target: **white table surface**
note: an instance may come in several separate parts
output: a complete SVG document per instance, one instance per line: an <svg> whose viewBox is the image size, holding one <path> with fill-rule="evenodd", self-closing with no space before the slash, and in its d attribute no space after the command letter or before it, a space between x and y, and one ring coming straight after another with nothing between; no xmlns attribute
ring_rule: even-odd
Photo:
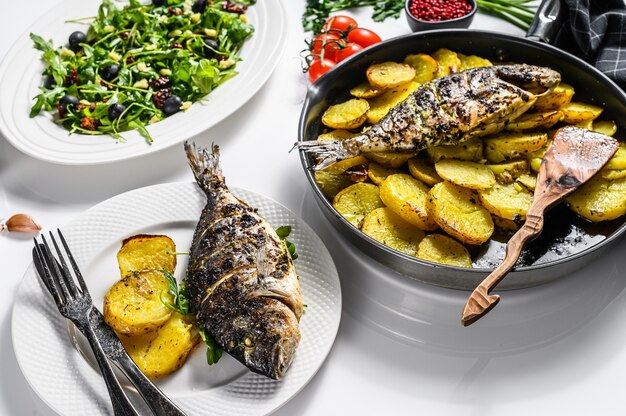
<svg viewBox="0 0 626 416"><path fill-rule="evenodd" d="M626 311L624 242L619 242L604 256L574 275L542 287L507 293L496 311L471 328L459 328L458 319L467 293L427 286L404 279L372 261L363 258L329 229L310 192L297 155L286 153L297 138L297 123L308 81L301 73L299 53L304 47L300 17L304 7L304 1L283 0L289 20L289 34L285 52L270 80L241 110L195 139L201 143L217 142L223 149L223 168L229 183L273 197L300 215L316 229L333 253L342 281L345 308L334 348L314 379L275 415L396 414L479 415L553 415L624 414L626 403L623 380L626 369ZM180 146L139 160L94 168L69 168L36 161L17 152L0 135L0 218L22 211L36 217L47 229L63 226L87 208L111 196L138 187L160 183L193 180ZM0 241L0 416L54 415L29 386L17 364L11 341L11 313L13 298L30 259L32 239L3 232ZM62 0L35 0L20 2L3 0L0 13L0 58L5 55L14 41L39 17ZM404 20L372 23L368 9L355 12L362 25L376 30L384 39L410 32ZM505 22L478 13L471 27L522 35L520 30ZM43 355L46 340L41 340Z"/></svg>

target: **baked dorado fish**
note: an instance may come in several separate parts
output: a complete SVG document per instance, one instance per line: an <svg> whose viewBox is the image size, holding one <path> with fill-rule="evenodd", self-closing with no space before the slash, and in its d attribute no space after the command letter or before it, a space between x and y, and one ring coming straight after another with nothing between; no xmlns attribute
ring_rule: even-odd
<svg viewBox="0 0 626 416"><path fill-rule="evenodd" d="M185 283L191 311L196 315L197 321L215 340L226 351L253 371L275 379L281 378L292 362L300 339L299 320L303 312L303 306L298 278L288 250L269 223L259 216L256 209L234 196L227 187L220 167L218 146L214 145L211 151L185 143L185 149L190 167L200 188L206 193L207 201L194 233Z"/></svg>
<svg viewBox="0 0 626 416"><path fill-rule="evenodd" d="M319 161L315 169L322 169L335 162L367 152L415 152L432 146L457 144L469 139L499 132L511 121L528 110L537 99L536 93L544 93L557 86L561 80L560 74L549 68L521 64L474 68L423 84L403 101L390 110L386 116L364 133L350 139L331 141L311 141L296 143L297 148L315 155Z"/></svg>

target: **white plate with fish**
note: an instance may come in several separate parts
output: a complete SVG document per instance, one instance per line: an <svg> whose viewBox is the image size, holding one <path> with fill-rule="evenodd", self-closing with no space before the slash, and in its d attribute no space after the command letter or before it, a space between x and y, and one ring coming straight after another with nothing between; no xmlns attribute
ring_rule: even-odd
<svg viewBox="0 0 626 416"><path fill-rule="evenodd" d="M0 89L3 93L0 103L0 132L17 149L30 156L47 162L64 165L95 165L131 159L162 150L194 136L217 124L233 113L254 96L271 75L281 57L286 41L286 16L281 0L263 0L249 8L246 15L256 31L245 43L238 55L243 59L237 65L238 75L226 81L200 101L195 103L187 110L147 127L154 141L151 145L135 130L122 132L125 142L118 144L113 136L103 135L92 136L80 134L69 134L67 130L53 121L51 115L45 111L31 119L29 113L42 81L43 64L40 59L41 53L33 48L33 43L28 36L30 32L38 34L47 40L52 39L55 45L65 44L69 34L76 30L85 30L87 25L78 23L66 23L67 20L84 18L96 14L100 0L65 0L32 25L11 48L0 65Z"/></svg>
<svg viewBox="0 0 626 416"><path fill-rule="evenodd" d="M291 224L292 232L288 239L296 245L299 256L295 262L306 310L300 321L301 340L292 365L279 382L252 372L226 353L216 365L207 366L204 346L200 344L180 370L157 383L167 395L190 415L206 414L208 408L213 415L266 415L277 409L301 390L322 365L334 342L341 316L341 291L337 272L329 252L311 228L288 209L266 197L243 189L233 188L233 193L259 209L259 213L274 227ZM93 207L62 229L86 279L96 305L101 309L104 294L119 274L116 258L121 239L139 233L167 234L176 242L178 250L185 251L191 245L192 235L207 198L195 183L171 183L142 188L116 196ZM12 329L13 343L18 363L27 380L40 397L54 410L63 416L76 415L108 414L110 403L104 382L88 354L82 356L70 337L69 323L60 316L51 298L45 291L31 265L27 271L17 293L13 310ZM180 257L176 275L180 282L187 261Z"/></svg>

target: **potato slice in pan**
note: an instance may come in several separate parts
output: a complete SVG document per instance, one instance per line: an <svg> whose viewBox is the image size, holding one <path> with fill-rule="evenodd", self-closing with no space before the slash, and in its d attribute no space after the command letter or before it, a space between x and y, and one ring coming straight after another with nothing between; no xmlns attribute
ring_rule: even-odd
<svg viewBox="0 0 626 416"><path fill-rule="evenodd" d="M320 134L317 139L319 140L326 141L343 140L357 136L358 134L349 131L344 129L337 129L326 133Z"/></svg>
<svg viewBox="0 0 626 416"><path fill-rule="evenodd" d="M322 123L327 126L336 129L355 129L363 125L367 119L367 112L369 109L369 103L363 99L356 99L356 98L329 107L322 116Z"/></svg>
<svg viewBox="0 0 626 416"><path fill-rule="evenodd" d="M522 157L529 156L534 152L541 149L546 145L548 138L547 133L505 133L497 136L488 138L483 140L484 144L484 154L488 161L492 163L498 163L508 159L512 159Z"/></svg>
<svg viewBox="0 0 626 416"><path fill-rule="evenodd" d="M521 184L531 191L534 192L534 191L536 187L537 180L537 176L533 174L522 174L517 178L517 182Z"/></svg>
<svg viewBox="0 0 626 416"><path fill-rule="evenodd" d="M518 230L520 226L515 221L499 217L495 215L491 215L495 226L499 231L508 233L510 232L514 232Z"/></svg>
<svg viewBox="0 0 626 416"><path fill-rule="evenodd" d="M426 159L420 157L416 157L408 160L408 167L410 172L412 176L421 181L425 183L429 186L432 186L442 181L443 180L437 173L433 164L428 162Z"/></svg>
<svg viewBox="0 0 626 416"><path fill-rule="evenodd" d="M576 124L576 127L585 128L583 129L592 130L593 128L593 124L594 120L593 119L589 119L580 122Z"/></svg>
<svg viewBox="0 0 626 416"><path fill-rule="evenodd" d="M580 188L567 198L567 202L571 210L590 221L597 222L612 220L626 214L626 178L611 180L607 180L600 175L596 175Z"/></svg>
<svg viewBox="0 0 626 416"><path fill-rule="evenodd" d="M613 136L617 131L617 126L614 120L610 120L608 121L594 121L593 124L592 130L608 136Z"/></svg>
<svg viewBox="0 0 626 416"><path fill-rule="evenodd" d="M171 316L172 310L165 306L163 301L173 303L173 296L168 293L169 282L163 272L154 270L146 270L138 272L131 273L111 286L105 296L103 312L105 321L118 333L134 336L141 335L156 329L165 323Z"/></svg>
<svg viewBox="0 0 626 416"><path fill-rule="evenodd" d="M420 84L428 82L434 79L436 73L438 68L438 62L431 56L426 54L421 53L409 55L404 59L404 63L409 65L415 69L415 75L414 80Z"/></svg>
<svg viewBox="0 0 626 416"><path fill-rule="evenodd" d="M401 85L412 81L416 72L414 68L406 64L389 61L370 65L366 71L366 76L369 82L372 87L386 89L395 88Z"/></svg>
<svg viewBox="0 0 626 416"><path fill-rule="evenodd" d="M362 98L367 99L376 97L380 95L387 90L383 88L376 88L372 86L367 82L365 82L355 87L350 90L350 94L358 98Z"/></svg>
<svg viewBox="0 0 626 416"><path fill-rule="evenodd" d="M387 207L382 207L374 210L367 215L362 222L361 231L367 235L387 246L409 255L415 256L419 242L424 238L424 231L410 224L404 220Z"/></svg>
<svg viewBox="0 0 626 416"><path fill-rule="evenodd" d="M521 175L529 172L529 162L523 159L519 159L495 164L491 164L485 165L493 172L495 176L497 181L504 184L511 183L518 177Z"/></svg>
<svg viewBox="0 0 626 416"><path fill-rule="evenodd" d="M448 234L464 243L475 245L480 245L489 240L494 230L494 225L490 213L478 203L475 191L455 185L449 182L445 181L433 186L428 195L427 206L428 211L437 224Z"/></svg>
<svg viewBox="0 0 626 416"><path fill-rule="evenodd" d="M559 108L559 110L564 114L563 120L565 123L576 124L591 120L595 120L602 112L604 108L590 104L578 102L571 102Z"/></svg>
<svg viewBox="0 0 626 416"><path fill-rule="evenodd" d="M120 340L131 357L144 374L152 379L158 378L172 373L183 365L188 355L200 341L200 336L194 325L183 316L175 312L172 316L163 326L152 332L140 336L132 337L121 335Z"/></svg>
<svg viewBox="0 0 626 416"><path fill-rule="evenodd" d="M416 156L416 153L407 153L385 152L369 152L364 154L367 158L385 167L392 168L398 168L406 164L408 160Z"/></svg>
<svg viewBox="0 0 626 416"><path fill-rule="evenodd" d="M444 179L461 186L472 189L484 189L492 187L495 183L495 175L487 166L474 162L450 159L444 159L439 161L435 164L435 168L438 175Z"/></svg>
<svg viewBox="0 0 626 416"><path fill-rule="evenodd" d="M434 230L438 228L426 208L426 200L428 195L429 189L427 185L407 174L395 174L387 177L381 186L380 191L380 197L385 204L387 206L406 221L423 230Z"/></svg>
<svg viewBox="0 0 626 416"><path fill-rule="evenodd" d="M433 163L443 159L447 158L472 161L480 161L483 157L483 141L478 138L473 138L456 145L446 145L430 147L427 149L427 153Z"/></svg>
<svg viewBox="0 0 626 416"><path fill-rule="evenodd" d="M626 170L606 170L602 169L601 174L602 178L609 180L613 180L625 178L626 176Z"/></svg>
<svg viewBox="0 0 626 416"><path fill-rule="evenodd" d="M375 162L371 162L368 166L368 176L372 181L376 185L380 186L387 177L393 174L401 173L402 170L395 168L391 168L385 167Z"/></svg>
<svg viewBox="0 0 626 416"><path fill-rule="evenodd" d="M542 128L543 129L548 129L560 121L564 116L562 112L557 110L550 111L537 113L526 113L509 123L506 128L507 130L517 132Z"/></svg>
<svg viewBox="0 0 626 416"><path fill-rule="evenodd" d="M461 63L457 53L445 48L441 48L432 54L432 56L438 63L438 68L434 78L438 78L452 74L460 71Z"/></svg>
<svg viewBox="0 0 626 416"><path fill-rule="evenodd" d="M419 244L416 256L421 259L447 265L471 268L472 264L471 256L467 250L462 244L450 237L440 234L432 234L425 237Z"/></svg>
<svg viewBox="0 0 626 416"><path fill-rule="evenodd" d="M527 211L533 200L533 193L521 185L516 183L509 184L505 185L497 183L491 188L478 191L480 200L485 208L493 214L506 219L515 220L521 220L525 219Z"/></svg>
<svg viewBox="0 0 626 416"><path fill-rule="evenodd" d="M569 103L574 95L574 88L570 85L565 83L561 83L552 90L538 97L534 104L534 108L539 112L557 110Z"/></svg>
<svg viewBox="0 0 626 416"><path fill-rule="evenodd" d="M626 143L621 143L617 151L605 166L604 169L610 169L617 170L626 169Z"/></svg>
<svg viewBox="0 0 626 416"><path fill-rule="evenodd" d="M416 82L410 82L386 91L381 95L369 100L370 108L367 114L367 121L372 124L379 122L393 107L405 99L410 94L418 88L419 84Z"/></svg>
<svg viewBox="0 0 626 416"><path fill-rule="evenodd" d="M345 219L358 228L361 222L365 216L375 209L384 206L380 196L379 187L370 183L356 183L340 191L333 199L333 206Z"/></svg>
<svg viewBox="0 0 626 416"><path fill-rule="evenodd" d="M314 172L314 178L322 193L327 197L332 199L338 193L343 189L353 184L354 182L350 176L346 174L347 170L360 165L366 165L370 162L363 156L357 156L355 157L339 161L331 165L324 169L320 170Z"/></svg>
<svg viewBox="0 0 626 416"><path fill-rule="evenodd" d="M530 166L532 171L534 172L538 172L543 159L541 158L534 158L530 159Z"/></svg>
<svg viewBox="0 0 626 416"><path fill-rule="evenodd" d="M456 53L460 61L460 70L462 71L473 68L482 67L493 66L492 62L487 59L474 55L470 55L468 56L460 53Z"/></svg>
<svg viewBox="0 0 626 416"><path fill-rule="evenodd" d="M157 235L139 234L128 238L122 241L122 246L117 254L117 259L121 276L123 277L133 272L149 269L156 270L165 270L173 274L176 266L177 259L175 254L167 254L176 252L176 246L174 242L170 237L163 235Z"/></svg>

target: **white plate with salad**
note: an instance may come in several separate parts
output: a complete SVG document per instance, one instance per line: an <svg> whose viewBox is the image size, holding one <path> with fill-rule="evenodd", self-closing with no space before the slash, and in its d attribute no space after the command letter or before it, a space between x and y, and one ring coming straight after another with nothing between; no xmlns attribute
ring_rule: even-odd
<svg viewBox="0 0 626 416"><path fill-rule="evenodd" d="M332 258L321 240L309 226L287 208L260 194L232 187L233 193L259 209L259 213L275 227L287 225L292 229L288 239L296 245L298 256L294 264L299 275L303 301L308 306L300 321L301 338L293 363L281 380L276 381L252 372L226 353L212 366L207 365L206 346L199 344L179 370L157 381L160 388L190 416L211 415L220 416L241 415L257 416L269 414L284 404L304 387L323 364L334 342L340 324L342 299L339 278ZM109 414L111 407L104 381L86 344L72 338L73 328L58 312L50 295L41 284L32 266L26 272L15 298L12 317L12 333L13 345L20 368L36 393L55 411L63 416ZM162 184L133 190L104 201L84 213L62 229L85 279L96 306L101 310L105 293L120 276L116 257L121 240L132 235L143 233L168 235L176 244L177 250L184 251L190 244L200 213L206 202L206 196L194 182ZM175 274L178 281L182 281L187 260L181 255ZM126 391L133 391L129 384Z"/></svg>
<svg viewBox="0 0 626 416"><path fill-rule="evenodd" d="M13 46L0 65L0 131L11 144L25 154L47 162L64 165L95 165L130 159L161 150L201 133L235 112L257 92L270 76L282 54L286 39L286 19L281 0L241 0L228 3L178 0L127 1L97 0L66 0L32 25ZM75 32L82 32L84 36L69 37ZM99 11L104 2L108 7Z"/></svg>

